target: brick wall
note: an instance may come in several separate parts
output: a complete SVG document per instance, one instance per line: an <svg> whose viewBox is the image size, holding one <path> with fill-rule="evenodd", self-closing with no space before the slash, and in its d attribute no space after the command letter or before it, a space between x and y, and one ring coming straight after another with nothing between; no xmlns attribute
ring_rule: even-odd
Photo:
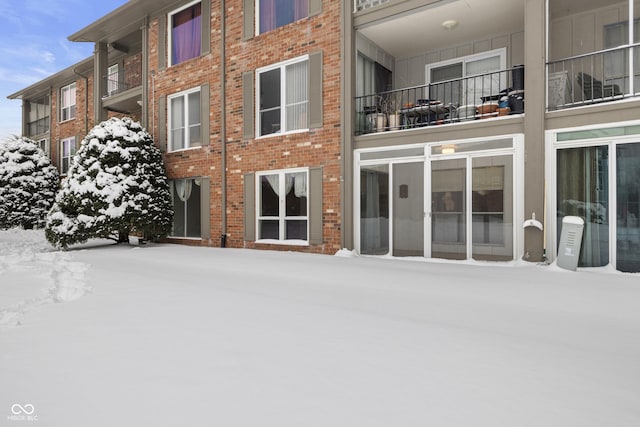
<svg viewBox="0 0 640 427"><path fill-rule="evenodd" d="M76 111L75 118L60 123L60 92L62 87L73 83L73 81L66 82L64 85L52 88L51 95L51 139L50 143L51 151L51 159L53 164L60 169L60 140L75 136L77 147L79 147L81 141L89 130L94 126L93 119L94 115L93 96L93 74L85 72L87 79L79 77L75 80L76 86Z"/></svg>
<svg viewBox="0 0 640 427"><path fill-rule="evenodd" d="M243 7L242 0L227 1L227 112L228 222L228 245L234 247L241 247L306 251L331 254L340 249L340 36L340 2L324 0L322 14L303 19L252 38L246 41L242 41ZM323 244L306 247L279 245L264 245L244 241L243 174L251 172L317 166L323 166ZM242 132L242 73L314 52L323 51L323 127L308 132L244 140Z"/></svg>
<svg viewBox="0 0 640 427"><path fill-rule="evenodd" d="M301 20L246 41L242 41L243 0L226 1L226 47L227 61L226 65L227 193L227 247L239 247L293 250L332 254L340 248L340 56L340 2L325 0L321 14ZM166 111L158 111L159 98L197 87L205 83L210 83L210 146L164 154L168 176L172 179L197 176L210 176L211 240L201 243L216 246L220 244L222 217L222 180L220 109L220 3L213 0L211 6L211 53L163 70L158 68L158 19L150 21L149 56L151 93L155 94L150 128L157 142L159 135L159 114L167 115ZM249 172L323 166L323 244L306 247L279 245L265 245L244 241L243 175ZM302 133L245 140L242 134L242 73L320 50L323 52L323 81L324 120L323 127Z"/></svg>
<svg viewBox="0 0 640 427"><path fill-rule="evenodd" d="M220 61L219 47L220 43L219 21L220 13L215 0L212 4L211 25L211 53L187 61L171 67L168 60L165 70L158 67L158 18L150 21L149 40L149 70L153 77L149 76L150 96L155 97L152 101L153 111L150 107L150 118L149 129L155 141L159 141L160 132L158 126L161 113L165 118L168 110L159 111L159 99L187 90L193 89L208 83L210 87L210 134L202 137L209 139L209 145L175 152L165 153L164 158L167 174L170 179L193 177L210 177L211 240L201 241L202 245L218 246L220 242L221 228L221 198L222 190L220 130L220 99L219 95L220 79L219 65ZM186 242L180 239L175 239L176 242ZM193 240L187 242L193 245ZM160 19L166 19L165 15ZM166 37L164 41L166 47Z"/></svg>

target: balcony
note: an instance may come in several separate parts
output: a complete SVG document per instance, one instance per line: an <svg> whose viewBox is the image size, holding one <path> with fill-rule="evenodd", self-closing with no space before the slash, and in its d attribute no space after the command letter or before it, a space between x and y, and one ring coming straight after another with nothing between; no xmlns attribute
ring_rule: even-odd
<svg viewBox="0 0 640 427"><path fill-rule="evenodd" d="M487 7L487 0L458 0L442 2L424 0L424 2L391 1L392 9L381 7L377 14L363 14L354 20L356 31L356 52L354 102L356 121L354 134L361 135L387 130L404 130L484 119L524 112L524 67L516 64L524 64L524 0L492 0L492 7ZM378 2L360 0L354 4L362 10L377 6Z"/></svg>
<svg viewBox="0 0 640 427"><path fill-rule="evenodd" d="M375 7L385 3L387 3L391 0L354 0L354 12L357 12Z"/></svg>
<svg viewBox="0 0 640 427"><path fill-rule="evenodd" d="M125 68L121 67L112 67L107 75L103 77L103 82L107 93L102 99L104 107L112 111L126 114L130 114L140 110L140 106L137 102L141 100L142 92L142 72L141 63L138 61L131 64Z"/></svg>
<svg viewBox="0 0 640 427"><path fill-rule="evenodd" d="M639 54L640 43L632 45L603 50L596 52L574 56L547 63L548 77L548 111L556 110L591 104L616 101L624 98L636 96L636 92L640 92L640 71L638 66L629 67L630 59Z"/></svg>
<svg viewBox="0 0 640 427"><path fill-rule="evenodd" d="M466 77L446 80L435 83L382 92L355 98L356 118L356 135L393 130L402 130L487 119L524 113L524 66L518 66L495 72L478 74Z"/></svg>

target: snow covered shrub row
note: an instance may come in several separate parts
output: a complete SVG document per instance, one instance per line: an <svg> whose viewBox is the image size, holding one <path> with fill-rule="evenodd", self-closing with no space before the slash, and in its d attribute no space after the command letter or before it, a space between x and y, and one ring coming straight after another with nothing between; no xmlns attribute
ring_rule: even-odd
<svg viewBox="0 0 640 427"><path fill-rule="evenodd" d="M93 238L111 238L121 242L132 232L140 233L148 239L158 239L166 236L171 230L173 214L171 197L160 150L154 145L151 135L142 128L140 124L128 118L112 118L94 127L83 140L69 168L67 175L61 182L61 188L47 217L45 232L50 243L63 248L75 243L81 243Z"/></svg>
<svg viewBox="0 0 640 427"><path fill-rule="evenodd" d="M59 178L57 170L46 155L32 139L22 137L0 143L0 229L6 229L20 227L25 229L40 228L44 227L47 213L53 204L59 184Z"/></svg>

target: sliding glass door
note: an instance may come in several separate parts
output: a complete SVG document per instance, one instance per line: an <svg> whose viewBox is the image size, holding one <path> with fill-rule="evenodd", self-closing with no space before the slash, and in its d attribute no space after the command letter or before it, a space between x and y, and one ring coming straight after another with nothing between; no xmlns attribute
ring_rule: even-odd
<svg viewBox="0 0 640 427"><path fill-rule="evenodd" d="M498 261L513 260L514 238L513 228L514 212L513 171L513 155L479 156L471 154L460 158L431 161L431 200L432 205L431 222L431 256L436 258L455 259L468 259Z"/></svg>
<svg viewBox="0 0 640 427"><path fill-rule="evenodd" d="M368 255L424 256L424 161L407 163L395 163L361 166L360 171L360 253Z"/></svg>
<svg viewBox="0 0 640 427"><path fill-rule="evenodd" d="M561 236L562 218L569 215L581 217L585 222L581 251L578 265L582 267L601 267L614 262L617 270L628 272L640 272L640 180L640 143L608 143L603 145L560 149L557 154L557 237Z"/></svg>

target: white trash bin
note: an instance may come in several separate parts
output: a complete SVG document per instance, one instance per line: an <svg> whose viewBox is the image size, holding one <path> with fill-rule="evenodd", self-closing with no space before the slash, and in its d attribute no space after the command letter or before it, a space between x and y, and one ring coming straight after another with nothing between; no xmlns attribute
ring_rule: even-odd
<svg viewBox="0 0 640 427"><path fill-rule="evenodd" d="M576 271L580 254L582 238L583 234L584 222L582 218L574 216L565 216L562 221L562 229L557 259L557 265L562 268L569 270Z"/></svg>

